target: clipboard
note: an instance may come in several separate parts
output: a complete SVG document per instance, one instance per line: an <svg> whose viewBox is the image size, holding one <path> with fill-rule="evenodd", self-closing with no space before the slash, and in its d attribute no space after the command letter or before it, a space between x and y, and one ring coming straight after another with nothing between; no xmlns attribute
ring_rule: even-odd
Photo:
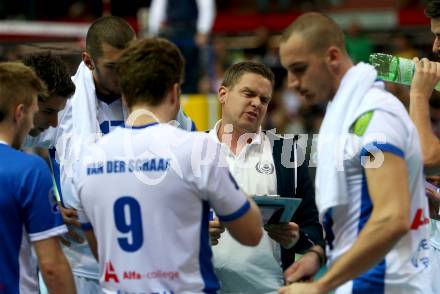
<svg viewBox="0 0 440 294"><path fill-rule="evenodd" d="M276 195L272 196L265 195L261 196L251 196L260 209L262 216L264 225L269 224L287 223L290 222L295 212L301 203L302 199L298 198L294 198L280 197Z"/></svg>

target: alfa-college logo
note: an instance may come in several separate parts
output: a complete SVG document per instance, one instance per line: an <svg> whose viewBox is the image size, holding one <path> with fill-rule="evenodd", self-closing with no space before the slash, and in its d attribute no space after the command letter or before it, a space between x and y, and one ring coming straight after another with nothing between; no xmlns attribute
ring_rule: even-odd
<svg viewBox="0 0 440 294"><path fill-rule="evenodd" d="M256 169L259 173L264 174L273 174L274 172L274 166L271 162L263 160L261 161L259 161L256 165Z"/></svg>
<svg viewBox="0 0 440 294"><path fill-rule="evenodd" d="M118 276L115 271L111 261L109 261L105 263L105 275L104 279L107 283L108 282L111 280L112 280L116 283L119 283L119 279Z"/></svg>

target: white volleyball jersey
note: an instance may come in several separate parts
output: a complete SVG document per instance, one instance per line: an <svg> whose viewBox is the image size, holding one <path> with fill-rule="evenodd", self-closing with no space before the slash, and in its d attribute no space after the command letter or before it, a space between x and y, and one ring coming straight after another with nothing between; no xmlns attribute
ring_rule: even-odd
<svg viewBox="0 0 440 294"><path fill-rule="evenodd" d="M73 121L72 112L72 101L79 97L73 97L67 101L65 109L59 113L59 126L56 128L50 128L34 139L28 135L25 145L27 147L33 147L37 146L49 148L50 160L55 183L56 193L63 206L67 207L76 208L78 204L78 200L72 192L71 181L73 171L66 162L73 159L72 150L72 145L78 144L72 135L74 134L73 125L79 123ZM99 274L98 265L91 252L89 247L86 242L80 243L72 241L70 246L63 246L63 250L70 263L74 275L81 276L92 279L99 279ZM96 98L96 113L97 123L102 134L105 135L124 124L124 110L121 99L117 99L109 104ZM194 123L180 110L177 116L177 121L183 129L194 131L195 127ZM72 227L80 236L84 237L82 230Z"/></svg>
<svg viewBox="0 0 440 294"><path fill-rule="evenodd" d="M371 215L372 209L372 203L369 193L364 169L361 163L362 158L370 152L381 155L377 151L392 153L405 159L407 164L409 191L411 199L410 206L411 229L393 248L380 263L359 277L343 285L336 290L336 294L347 293L431 293L427 279L429 275L429 216L427 200L424 187L423 166L418 134L405 109L396 99L394 109L389 112L382 110L376 110L370 113L371 117L365 125L360 128L366 128L362 135L352 134L344 152L344 168L346 175L349 203L329 209L324 218L324 226L326 230L327 250L330 265L347 252L354 243ZM383 90L373 89L366 95L383 95L385 99L395 99L388 96Z"/></svg>
<svg viewBox="0 0 440 294"><path fill-rule="evenodd" d="M61 200L64 206L76 208L78 204L78 200L75 195L71 192L71 187L66 183L69 183L69 175L58 163L62 158L69 159L68 153L71 148L69 145L74 143L68 141L64 142L60 140L62 142L57 144L57 151L53 147L49 152L57 185ZM82 276L93 279L99 279L98 269L98 265L90 250L87 242L79 243L72 241L70 246L63 246L64 252L67 257L75 275ZM119 126L124 125L124 120L122 104L122 100L118 99L110 103L106 103L98 99L96 100L97 106L96 115L100 130L104 136L114 130ZM57 138L72 131L71 124L76 123L71 120L71 105L69 103L62 115L63 117L62 122L68 122L65 124L61 123L59 128L55 130L62 134L57 134ZM85 238L83 231L72 227L81 236Z"/></svg>
<svg viewBox="0 0 440 294"><path fill-rule="evenodd" d="M230 221L238 218L248 211L250 205L229 172L227 166L220 166L219 159L220 146L210 138L208 134L186 132L166 124L152 124L141 127L118 128L100 140L85 157L75 184L80 202L78 213L85 229L93 228L98 243L100 282L105 291L123 293L214 293L220 288L213 270L208 226L209 222L209 207L213 208L221 220Z"/></svg>

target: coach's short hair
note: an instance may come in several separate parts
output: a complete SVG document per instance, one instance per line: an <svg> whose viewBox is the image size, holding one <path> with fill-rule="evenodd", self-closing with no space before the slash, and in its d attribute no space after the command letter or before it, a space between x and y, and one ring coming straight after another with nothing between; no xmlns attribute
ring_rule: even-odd
<svg viewBox="0 0 440 294"><path fill-rule="evenodd" d="M0 62L0 122L4 120L17 105L24 104L27 108L31 105L36 96L41 95L47 95L45 84L40 80L32 69L19 62Z"/></svg>
<svg viewBox="0 0 440 294"><path fill-rule="evenodd" d="M75 86L72 80L67 67L60 57L51 53L51 51L46 51L42 52L38 52L27 55L23 59L24 64L32 68L37 75L46 85L49 96L40 96L39 99L43 101L49 97L54 95L69 98L74 94Z"/></svg>
<svg viewBox="0 0 440 294"><path fill-rule="evenodd" d="M105 16L98 19L92 24L88 30L86 38L86 50L94 60L99 59L103 53L101 44L106 43L115 48L119 49L123 49L127 47L130 41L134 39L136 35L129 23L122 18L115 16Z"/></svg>
<svg viewBox="0 0 440 294"><path fill-rule="evenodd" d="M224 75L224 79L221 85L228 88L233 88L239 81L242 76L246 73L252 73L257 74L261 76L270 81L273 87L275 82L275 78L273 73L270 68L263 64L258 62L250 61L245 61L234 64L227 69Z"/></svg>
<svg viewBox="0 0 440 294"><path fill-rule="evenodd" d="M425 15L430 18L440 18L440 1L436 0L432 1L428 1L425 8Z"/></svg>
<svg viewBox="0 0 440 294"><path fill-rule="evenodd" d="M126 102L129 107L138 103L145 103L152 106L159 105L163 100L166 94L175 83L179 84L183 81L184 59L180 51L173 43L161 38L145 38L147 39L133 41L128 48L123 51L115 67L120 78L120 85Z"/></svg>

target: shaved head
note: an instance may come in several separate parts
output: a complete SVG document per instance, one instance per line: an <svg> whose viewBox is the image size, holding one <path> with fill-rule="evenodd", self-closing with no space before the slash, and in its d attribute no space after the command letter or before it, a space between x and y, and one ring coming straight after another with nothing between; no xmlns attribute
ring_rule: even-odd
<svg viewBox="0 0 440 294"><path fill-rule="evenodd" d="M282 35L281 40L282 42L286 42L293 34L299 34L306 42L308 49L314 52L325 52L329 47L334 46L338 48L343 52L346 53L344 37L343 32L333 19L323 14L313 12L311 13L305 13L299 17L286 28Z"/></svg>

